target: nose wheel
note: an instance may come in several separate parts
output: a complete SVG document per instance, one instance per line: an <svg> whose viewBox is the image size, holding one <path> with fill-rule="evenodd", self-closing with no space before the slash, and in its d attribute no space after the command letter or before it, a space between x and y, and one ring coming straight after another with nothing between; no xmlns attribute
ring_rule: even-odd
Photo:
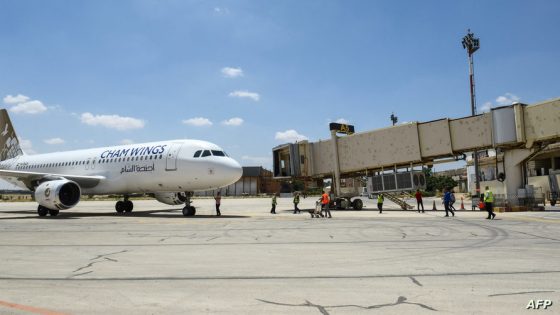
<svg viewBox="0 0 560 315"><path fill-rule="evenodd" d="M183 215L186 216L194 216L196 213L196 208L193 206L185 206L182 210Z"/></svg>
<svg viewBox="0 0 560 315"><path fill-rule="evenodd" d="M115 205L115 209L117 213L119 213L128 212L126 213L132 212L133 208L133 204L132 201L128 200L128 196L127 198L126 195L123 201L117 201Z"/></svg>
<svg viewBox="0 0 560 315"><path fill-rule="evenodd" d="M184 216L194 216L196 213L196 209L195 207L190 205L192 203L191 198L193 196L193 192L185 192L185 206L182 210L182 212Z"/></svg>

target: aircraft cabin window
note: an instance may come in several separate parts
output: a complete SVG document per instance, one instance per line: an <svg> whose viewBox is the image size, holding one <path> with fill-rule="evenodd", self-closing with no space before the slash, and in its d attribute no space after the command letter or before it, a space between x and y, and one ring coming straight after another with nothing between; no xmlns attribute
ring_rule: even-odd
<svg viewBox="0 0 560 315"><path fill-rule="evenodd" d="M209 150L204 150L202 154L202 158L203 157L211 156L211 154Z"/></svg>
<svg viewBox="0 0 560 315"><path fill-rule="evenodd" d="M215 156L223 156L221 157L225 156L225 155L223 151L212 150L212 154Z"/></svg>
<svg viewBox="0 0 560 315"><path fill-rule="evenodd" d="M200 156L202 152L202 150L199 150L195 152L193 157L196 158L200 157Z"/></svg>

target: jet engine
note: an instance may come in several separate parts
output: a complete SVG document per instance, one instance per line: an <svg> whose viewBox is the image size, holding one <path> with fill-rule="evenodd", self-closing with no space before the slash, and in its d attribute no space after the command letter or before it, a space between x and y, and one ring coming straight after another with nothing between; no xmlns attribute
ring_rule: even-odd
<svg viewBox="0 0 560 315"><path fill-rule="evenodd" d="M64 179L47 181L40 184L35 190L34 196L36 201L43 207L54 210L62 210L72 208L79 202L81 194L81 190L79 185L72 181Z"/></svg>
<svg viewBox="0 0 560 315"><path fill-rule="evenodd" d="M177 205L184 204L187 200L186 196L184 192L173 193L165 192L157 192L159 193L154 193L154 196L156 200L162 203L170 205Z"/></svg>

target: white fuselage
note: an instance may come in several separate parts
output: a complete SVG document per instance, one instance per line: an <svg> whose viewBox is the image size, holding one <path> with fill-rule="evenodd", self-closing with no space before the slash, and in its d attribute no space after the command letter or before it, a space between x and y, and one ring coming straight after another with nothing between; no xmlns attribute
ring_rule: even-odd
<svg viewBox="0 0 560 315"><path fill-rule="evenodd" d="M196 140L173 140L166 141L127 145L71 151L32 155L21 155L11 159L0 162L0 169L51 174L55 176L103 176L102 180L93 187L81 187L83 194L127 194L153 192L179 192L208 190L215 189L229 185L237 181L242 176L242 168L235 160L227 156L221 148L209 142ZM21 187L32 189L14 177L5 179Z"/></svg>

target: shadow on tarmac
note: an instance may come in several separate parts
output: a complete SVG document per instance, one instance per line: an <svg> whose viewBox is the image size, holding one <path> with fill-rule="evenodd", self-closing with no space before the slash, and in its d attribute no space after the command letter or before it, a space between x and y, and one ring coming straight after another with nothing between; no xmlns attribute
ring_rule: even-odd
<svg viewBox="0 0 560 315"><path fill-rule="evenodd" d="M57 216L53 217L49 215L42 217L38 216L36 211L31 210L27 211L2 211L2 213L11 214L16 214L27 215L25 216L0 218L0 220L34 219L45 220L66 220L93 217L123 217L146 218L165 218L174 219L180 217L184 217L182 214L181 209L165 209L163 210L156 210L134 211L127 213L105 212L93 213L75 212L61 211ZM211 215L197 215L185 218L192 219L215 218L247 218L251 216L233 215L226 215L222 214L221 216Z"/></svg>

